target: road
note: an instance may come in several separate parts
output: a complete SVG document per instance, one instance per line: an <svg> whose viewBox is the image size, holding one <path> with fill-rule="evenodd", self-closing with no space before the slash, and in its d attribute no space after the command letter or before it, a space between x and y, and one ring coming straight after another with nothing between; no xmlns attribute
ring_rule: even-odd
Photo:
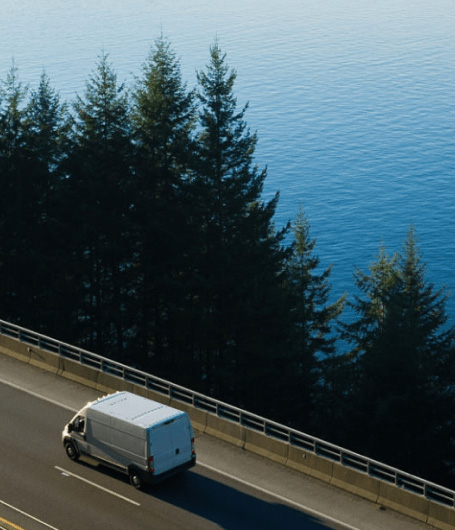
<svg viewBox="0 0 455 530"><path fill-rule="evenodd" d="M421 530L429 527L363 500L311 478L197 432L198 466L146 492L137 491L129 485L127 477L88 462L73 463L65 456L60 437L63 426L81 406L99 396L99 392L71 382L4 356L0 357L0 530L81 530L191 529L200 530L221 528L228 530L258 529L315 530Z"/></svg>

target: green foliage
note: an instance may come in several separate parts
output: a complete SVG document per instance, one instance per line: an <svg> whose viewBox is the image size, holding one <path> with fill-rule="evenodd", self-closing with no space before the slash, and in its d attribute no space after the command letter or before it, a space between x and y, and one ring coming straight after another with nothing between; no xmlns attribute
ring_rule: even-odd
<svg viewBox="0 0 455 530"><path fill-rule="evenodd" d="M43 329L48 333L71 327L69 320L65 315L68 304L63 293L61 279L64 272L57 267L63 261L61 257L62 241L66 239L62 232L59 213L60 199L61 162L66 155L67 139L69 128L67 110L67 106L60 102L60 97L51 86L48 76L43 71L37 90L32 89L27 105L24 110L24 124L27 136L27 146L26 150L33 183L27 187L27 194L30 202L28 206L33 214L27 221L26 232L29 238L29 249L34 249L34 255L28 258L32 270L33 285L28 287L34 301L26 304L30 313L26 319L34 329ZM24 314L23 306L19 311ZM49 322L45 326L43 320Z"/></svg>
<svg viewBox="0 0 455 530"><path fill-rule="evenodd" d="M259 410L270 410L271 392L277 379L277 370L281 370L281 354L279 346L283 331L281 316L283 300L279 287L279 280L284 254L281 244L284 232L276 233L271 223L278 197L267 203L262 201L261 194L266 173L257 169L253 160L257 137L249 132L244 117L247 105L238 113L236 99L233 92L236 75L226 64L226 57L217 43L210 49L210 61L205 71L198 73L200 109L199 114L200 127L197 142L197 165L191 183L193 209L191 217L198 238L193 252L195 280L193 313L200 322L194 338L198 346L194 353L199 356L205 383L205 391Z"/></svg>
<svg viewBox="0 0 455 530"><path fill-rule="evenodd" d="M170 45L164 37L159 37L152 48L142 70L142 76L137 82L133 97L134 104L133 113L134 132L139 154L143 159L144 164L148 165L150 174L154 171L159 173L149 177L156 180L156 187L152 188L157 197L166 191L165 186L170 188L184 177L188 170L185 164L190 156L193 145L192 140L195 123L194 91L188 91L186 85L182 80L180 63Z"/></svg>
<svg viewBox="0 0 455 530"><path fill-rule="evenodd" d="M0 184L2 191L0 195L0 274L7 279L7 284L2 284L1 304L4 317L33 327L39 331L44 326L41 316L49 312L55 303L52 298L53 277L48 272L54 256L52 209L52 203L57 181L57 168L61 154L59 147L61 137L63 133L64 107L60 104L58 96L50 87L47 77L43 74L37 91L31 91L20 82L14 62L0 91Z"/></svg>
<svg viewBox="0 0 455 530"><path fill-rule="evenodd" d="M294 240L292 251L286 262L285 288L287 293L290 310L291 330L288 351L289 360L287 364L288 379L293 385L290 397L295 404L291 407L293 418L298 417L300 425L314 432L321 432L321 418L328 414L327 400L334 390L327 391L330 381L329 374L324 372L325 364L334 357L336 350L336 336L333 329L333 324L343 311L345 300L344 296L332 303L329 302L330 292L329 278L331 271L331 266L321 272L319 258L314 255L316 240L311 238L309 222L301 207L293 226Z"/></svg>
<svg viewBox="0 0 455 530"><path fill-rule="evenodd" d="M452 461L453 421L442 411L452 409L454 396L454 329L446 327L445 304L447 297L443 289L435 291L434 286L425 280L425 267L421 260L412 227L404 244L402 254L389 258L382 247L377 262L371 266L369 275L356 272L357 284L364 294L364 298L357 297L354 307L360 318L345 328L354 348L357 379L352 396L351 408L353 412L349 426L355 433L359 450L370 453L374 457L434 479L442 479L444 468L441 460ZM420 458L426 450L426 459Z"/></svg>
<svg viewBox="0 0 455 530"><path fill-rule="evenodd" d="M118 85L116 75L108 61L107 55L103 54L94 72L87 83L84 95L77 97L72 118L71 140L64 167L65 173L62 185L62 195L66 208L64 221L70 239L67 260L75 268L67 269L68 280L77 284L77 289L73 296L77 302L74 315L80 342L86 347L100 352L108 351L117 357L122 355L126 322L124 312L127 306L127 294L130 288L129 263L131 253L129 236L131 229L128 218L130 205L131 169L132 148L130 134L129 101L122 85Z"/></svg>
<svg viewBox="0 0 455 530"><path fill-rule="evenodd" d="M145 353L152 366L166 376L170 376L175 369L180 370L185 383L190 382L184 377L191 374L191 361L186 354L186 346L184 338L188 325L182 309L188 287L190 264L188 260L189 250L193 236L190 232L189 218L191 206L188 202L188 183L194 156L195 105L193 92L189 92L182 81L180 64L166 39L162 37L155 42L143 67L142 77L138 80L133 95L133 110L132 117L135 152L133 164L135 189L132 213L135 228L133 262L136 277L135 294L135 310L137 321L137 333L133 343L142 357Z"/></svg>
<svg viewBox="0 0 455 530"><path fill-rule="evenodd" d="M14 62L0 88L0 187L2 191L0 195L0 269L2 276L7 278L14 277L16 271L29 275L27 248L28 239L27 230L27 219L32 213L29 207L26 191L31 185L30 173L25 152L26 138L25 121L23 108L27 90L19 80L17 69ZM13 285L2 285L1 300L5 317L16 319L20 318L19 307L21 303L19 299L24 297L28 298L19 281L15 279Z"/></svg>

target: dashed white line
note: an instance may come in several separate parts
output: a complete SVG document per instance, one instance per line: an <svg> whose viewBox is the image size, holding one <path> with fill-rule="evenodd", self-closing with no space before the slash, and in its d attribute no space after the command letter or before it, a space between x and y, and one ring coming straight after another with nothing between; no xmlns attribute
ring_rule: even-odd
<svg viewBox="0 0 455 530"><path fill-rule="evenodd" d="M136 506L140 506L141 504L131 499L111 490L82 477L62 468L58 466L54 466L54 468L61 472L65 476L70 476L99 489L110 494L119 498Z"/></svg>
<svg viewBox="0 0 455 530"><path fill-rule="evenodd" d="M79 409L64 404L60 402L58 402L51 398L44 396L40 393L33 391L29 389L25 389L19 385L12 382L6 380L0 379L0 383L4 384L22 392L52 404L73 412L75 412Z"/></svg>

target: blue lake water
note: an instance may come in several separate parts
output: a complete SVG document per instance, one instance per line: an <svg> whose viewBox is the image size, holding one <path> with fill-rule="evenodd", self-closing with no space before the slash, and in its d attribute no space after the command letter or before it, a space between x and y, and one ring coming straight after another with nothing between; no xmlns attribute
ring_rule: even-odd
<svg viewBox="0 0 455 530"><path fill-rule="evenodd" d="M400 249L410 225L415 225L429 281L453 291L448 307L451 323L455 324L455 6L454 0L384 0L378 3L370 0L284 0L279 4L266 0L202 0L165 2L161 0L76 0L72 2L65 0L0 0L0 79L5 79L13 57L23 81L35 87L44 68L64 100L84 91L84 85L102 50L108 53L120 80L130 83L141 73L141 67L153 42L161 33L168 37L181 61L183 77L191 88L195 85L195 71L203 69L209 60L209 49L216 38L227 55L228 62L238 73L235 91L240 105L251 103L245 118L252 130L258 130L257 165L269 168L264 197L270 197L279 189L281 197L276 217L277 228L294 218L300 204L310 220L317 253L324 267L333 262L332 283L334 296L354 292L353 272L356 266L365 271L383 241L391 253Z"/></svg>

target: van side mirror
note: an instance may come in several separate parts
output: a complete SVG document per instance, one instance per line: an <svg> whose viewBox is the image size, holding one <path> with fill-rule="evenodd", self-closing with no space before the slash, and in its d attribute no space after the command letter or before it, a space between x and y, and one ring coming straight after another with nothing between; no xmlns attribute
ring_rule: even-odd
<svg viewBox="0 0 455 530"><path fill-rule="evenodd" d="M71 423L70 422L67 426L67 432L70 433L73 431L73 424Z"/></svg>

